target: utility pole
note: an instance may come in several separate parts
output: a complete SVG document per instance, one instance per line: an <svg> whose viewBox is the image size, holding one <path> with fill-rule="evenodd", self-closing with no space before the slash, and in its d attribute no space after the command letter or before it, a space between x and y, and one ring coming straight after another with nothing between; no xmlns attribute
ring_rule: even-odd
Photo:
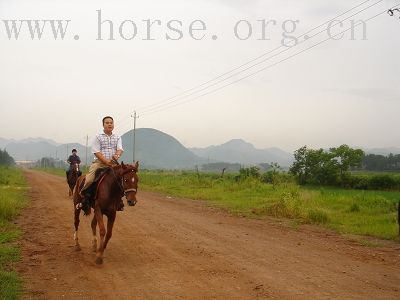
<svg viewBox="0 0 400 300"><path fill-rule="evenodd" d="M87 168L88 165L88 134L86 137L86 155L85 164Z"/></svg>
<svg viewBox="0 0 400 300"><path fill-rule="evenodd" d="M130 116L133 117L134 121L133 136L133 163L135 162L135 158L136 142L136 119L139 118L139 117L136 112L135 110L134 113L134 114Z"/></svg>

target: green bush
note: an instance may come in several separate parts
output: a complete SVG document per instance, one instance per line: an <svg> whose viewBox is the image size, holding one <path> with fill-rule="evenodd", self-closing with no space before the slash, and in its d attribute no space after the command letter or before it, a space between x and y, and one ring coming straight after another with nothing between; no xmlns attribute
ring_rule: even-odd
<svg viewBox="0 0 400 300"><path fill-rule="evenodd" d="M253 167L242 168L240 169L239 174L240 179L251 178L259 178L261 177L260 168L256 166L251 166Z"/></svg>
<svg viewBox="0 0 400 300"><path fill-rule="evenodd" d="M388 175L384 174L386 175L376 175L372 176L369 180L369 184L368 185L369 189L384 190L390 190L395 188L397 184L396 180L392 176Z"/></svg>

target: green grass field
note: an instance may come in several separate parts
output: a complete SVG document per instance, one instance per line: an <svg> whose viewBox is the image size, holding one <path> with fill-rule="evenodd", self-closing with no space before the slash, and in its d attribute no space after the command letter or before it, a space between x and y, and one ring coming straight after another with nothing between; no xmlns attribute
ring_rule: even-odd
<svg viewBox="0 0 400 300"><path fill-rule="evenodd" d="M20 231L10 222L16 217L21 208L23 208L26 204L26 196L27 186L21 170L14 168L0 167L0 251L0 299L19 299L22 288L22 283L17 273L12 270L12 264L19 260L20 255L19 248L14 244L20 235Z"/></svg>
<svg viewBox="0 0 400 300"><path fill-rule="evenodd" d="M140 172L140 188L150 191L154 191L173 196L204 200L208 201L213 205L227 209L233 213L253 217L271 216L279 218L287 218L302 223L318 224L335 230L341 233L364 235L393 240L398 238L397 211L397 204L400 198L400 192L350 190L334 188L316 187L301 187L293 183L283 183L274 187L269 184L262 183L257 179L248 178L244 180L236 181L232 175L222 178L214 174L197 174L181 172Z"/></svg>

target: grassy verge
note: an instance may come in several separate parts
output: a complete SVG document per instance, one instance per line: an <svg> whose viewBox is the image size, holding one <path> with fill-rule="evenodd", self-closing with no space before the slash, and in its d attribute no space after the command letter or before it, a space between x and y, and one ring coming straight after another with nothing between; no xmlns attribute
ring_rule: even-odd
<svg viewBox="0 0 400 300"><path fill-rule="evenodd" d="M274 186L263 183L254 177L241 180L235 180L234 176L227 176L220 179L218 175L208 174L196 174L184 172L140 172L140 188L150 191L160 192L166 195L206 200L214 205L228 209L230 212L251 217L273 216L279 218L288 218L303 223L318 224L342 233L365 235L386 239L398 239L398 229L396 215L397 209L396 204L400 198L398 192L348 190L332 188L312 187L304 188L292 183L284 183Z"/></svg>
<svg viewBox="0 0 400 300"><path fill-rule="evenodd" d="M20 236L20 232L11 222L16 216L21 208L26 204L26 190L27 186L21 170L13 168L3 167L0 166L0 299L19 299L22 289L22 282L19 276L12 269L12 264L20 259L20 254L19 248L15 246L16 239Z"/></svg>

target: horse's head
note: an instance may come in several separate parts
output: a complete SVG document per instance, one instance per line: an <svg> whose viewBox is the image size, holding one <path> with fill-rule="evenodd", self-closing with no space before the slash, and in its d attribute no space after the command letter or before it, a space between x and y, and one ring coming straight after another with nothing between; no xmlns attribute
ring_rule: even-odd
<svg viewBox="0 0 400 300"><path fill-rule="evenodd" d="M137 162L134 164L127 164L125 165L122 161L121 165L122 173L122 184L124 192L125 195L128 203L128 205L133 206L135 205L137 201L136 197L138 186L139 179L137 174L139 166L139 163Z"/></svg>

